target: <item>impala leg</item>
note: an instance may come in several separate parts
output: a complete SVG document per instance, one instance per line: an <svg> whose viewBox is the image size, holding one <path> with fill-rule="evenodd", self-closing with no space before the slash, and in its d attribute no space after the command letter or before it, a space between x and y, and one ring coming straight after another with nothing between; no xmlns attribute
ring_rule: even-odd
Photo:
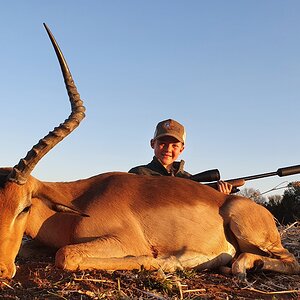
<svg viewBox="0 0 300 300"><path fill-rule="evenodd" d="M242 279L246 277L246 271L250 269L257 268L262 270L271 271L277 272L285 274L300 274L300 267L298 262L294 255L282 246L278 233L276 232L278 234L278 238L275 242L273 238L271 241L267 239L268 238L255 240L255 238L247 236L243 236L243 240L238 240L240 248L242 252L235 261L232 265L232 273L236 275ZM274 230L274 234L275 236L275 228ZM247 243L247 238L249 237Z"/></svg>
<svg viewBox="0 0 300 300"><path fill-rule="evenodd" d="M55 265L60 268L70 270L98 269L105 270L130 270L143 268L149 270L163 269L165 271L174 271L177 269L183 269L178 259L174 256L162 257L156 258L151 255L151 251L145 255L128 255L127 251L125 252L118 241L108 240L96 240L92 242L70 245L61 248L57 251L55 259Z"/></svg>
<svg viewBox="0 0 300 300"><path fill-rule="evenodd" d="M142 269L151 270L156 270L161 269L167 272L173 272L179 269L183 269L180 263L177 258L173 256L166 258L156 258L149 256L126 256L122 257L103 258L91 257L81 257L79 264L75 264L73 259L72 264L64 265L64 269L73 270L84 270L88 269L105 270L111 270L109 271L118 270L138 270ZM60 267L62 266L57 265L57 260L56 262L56 266Z"/></svg>
<svg viewBox="0 0 300 300"><path fill-rule="evenodd" d="M284 249L284 252L277 258L273 258L255 254L249 253L242 253L238 258L232 265L232 273L242 279L246 277L246 271L253 268L257 267L262 270L271 271L277 272L285 274L300 274L300 267L297 261L293 255Z"/></svg>
<svg viewBox="0 0 300 300"><path fill-rule="evenodd" d="M274 271L286 274L298 274L300 269L299 264L293 255L286 249L282 245L279 233L272 215L268 210L248 199L240 198L231 198L222 209L222 214L228 224L231 231L229 238L233 235L236 242L241 253L237 259L232 265L232 273L242 278L246 277L246 271L255 267L264 270Z"/></svg>

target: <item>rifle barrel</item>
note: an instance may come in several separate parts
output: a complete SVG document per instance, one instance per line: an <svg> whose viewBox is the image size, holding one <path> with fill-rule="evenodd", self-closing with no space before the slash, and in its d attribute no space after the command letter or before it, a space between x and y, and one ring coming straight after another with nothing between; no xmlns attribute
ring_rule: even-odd
<svg viewBox="0 0 300 300"><path fill-rule="evenodd" d="M238 180L244 180L246 181L251 180L258 179L266 177L274 176L277 175L277 172L267 172L269 173L265 173L253 175L242 177L231 179L225 180L226 182Z"/></svg>
<svg viewBox="0 0 300 300"><path fill-rule="evenodd" d="M280 167L277 171L277 175L281 177L286 176L292 175L300 173L300 165L296 165L294 166L287 167L281 168Z"/></svg>
<svg viewBox="0 0 300 300"><path fill-rule="evenodd" d="M266 177L276 176L276 175L280 177L288 176L300 173L300 165L296 165L294 166L279 168L277 171L273 172L264 173L253 175L237 178L226 180L224 180L228 182L238 180L246 180L244 181L258 179Z"/></svg>

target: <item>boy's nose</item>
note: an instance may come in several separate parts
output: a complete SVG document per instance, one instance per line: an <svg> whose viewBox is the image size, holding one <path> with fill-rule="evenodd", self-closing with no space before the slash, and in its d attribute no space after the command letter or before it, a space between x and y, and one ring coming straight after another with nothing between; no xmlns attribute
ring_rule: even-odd
<svg viewBox="0 0 300 300"><path fill-rule="evenodd" d="M167 150L171 149L171 145L166 143L164 146L164 149Z"/></svg>

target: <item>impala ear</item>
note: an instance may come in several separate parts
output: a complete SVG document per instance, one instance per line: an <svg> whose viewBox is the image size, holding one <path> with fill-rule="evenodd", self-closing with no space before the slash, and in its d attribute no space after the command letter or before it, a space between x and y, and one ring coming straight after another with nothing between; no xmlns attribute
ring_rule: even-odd
<svg viewBox="0 0 300 300"><path fill-rule="evenodd" d="M52 203L50 207L48 207L54 211L61 213L66 213L78 215L84 217L88 217L90 216L80 211L75 208L73 208L66 206L62 204L56 203Z"/></svg>
<svg viewBox="0 0 300 300"><path fill-rule="evenodd" d="M58 190L53 188L53 186L46 183L35 180L35 189L32 196L34 198L36 198L43 202L48 208L56 212L61 213L66 213L74 215L76 215L84 217L88 217L90 216L86 214L75 207L74 207L62 192ZM61 199L61 202L57 202L57 199ZM64 204L62 203L68 203L68 206Z"/></svg>
<svg viewBox="0 0 300 300"><path fill-rule="evenodd" d="M44 197L43 201L46 206L52 210L59 213L64 213L76 215L84 217L88 217L90 216L86 214L73 207L70 207L60 203L54 202L48 199L45 199Z"/></svg>

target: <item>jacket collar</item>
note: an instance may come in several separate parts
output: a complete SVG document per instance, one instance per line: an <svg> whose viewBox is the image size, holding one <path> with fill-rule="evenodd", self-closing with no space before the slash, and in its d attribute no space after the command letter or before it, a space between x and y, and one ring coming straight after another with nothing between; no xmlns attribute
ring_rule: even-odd
<svg viewBox="0 0 300 300"><path fill-rule="evenodd" d="M178 161L173 162L171 170L171 172L168 172L167 170L155 156L154 156L152 161L149 163L149 167L154 170L156 170L160 173L166 175L172 176L176 176L179 173L183 173L184 171L184 160Z"/></svg>

